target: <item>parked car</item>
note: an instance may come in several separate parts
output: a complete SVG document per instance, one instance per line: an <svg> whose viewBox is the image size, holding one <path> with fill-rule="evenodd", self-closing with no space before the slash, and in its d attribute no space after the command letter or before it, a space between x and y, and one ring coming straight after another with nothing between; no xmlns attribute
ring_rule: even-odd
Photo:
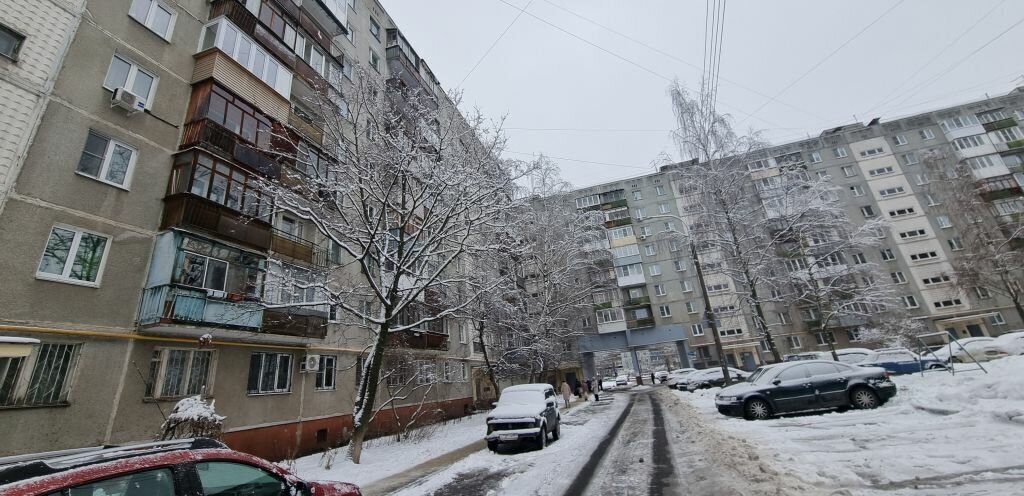
<svg viewBox="0 0 1024 496"><path fill-rule="evenodd" d="M864 367L882 367L893 375L909 374L931 369L946 369L945 363L931 356L922 356L905 348L885 348L871 351L864 360L857 364Z"/></svg>
<svg viewBox="0 0 1024 496"><path fill-rule="evenodd" d="M616 379L611 377L606 377L602 379L601 386L602 390L607 390L614 389L617 385Z"/></svg>
<svg viewBox="0 0 1024 496"><path fill-rule="evenodd" d="M674 389L676 388L679 381L680 381L690 374L697 371L697 369L691 368L685 369L678 369L670 372L666 382L667 386Z"/></svg>
<svg viewBox="0 0 1024 496"><path fill-rule="evenodd" d="M807 352L797 353L784 356L784 362L794 361L815 360L829 360L833 358L830 352L811 351Z"/></svg>
<svg viewBox="0 0 1024 496"><path fill-rule="evenodd" d="M865 348L845 348L843 349L837 349L836 353L840 362L850 364L858 364L865 360L873 350ZM831 354L829 354L829 358L825 359L832 359Z"/></svg>
<svg viewBox="0 0 1024 496"><path fill-rule="evenodd" d="M995 338L994 345L1009 355L1024 355L1024 330L1015 330L1003 334Z"/></svg>
<svg viewBox="0 0 1024 496"><path fill-rule="evenodd" d="M951 341L945 345L932 351L931 355L944 362L962 363L974 361L981 362L1006 357L1007 353L995 346L995 339L990 337L972 337Z"/></svg>
<svg viewBox="0 0 1024 496"><path fill-rule="evenodd" d="M615 380L616 386L627 386L629 382L629 377L626 375L618 375Z"/></svg>
<svg viewBox="0 0 1024 496"><path fill-rule="evenodd" d="M669 372L665 371L658 371L654 373L657 382L662 383L666 382L668 380Z"/></svg>
<svg viewBox="0 0 1024 496"><path fill-rule="evenodd" d="M0 458L0 494L23 495L122 495L169 496L189 494L227 494L333 496L358 496L362 493L355 485L338 482L315 482L302 480L279 466L254 456L228 449L226 445L212 439L191 439L77 449Z"/></svg>
<svg viewBox="0 0 1024 496"><path fill-rule="evenodd" d="M685 390L693 392L698 389L707 389L713 387L722 387L725 383L724 376L720 367L713 367L690 375L687 379ZM745 381L749 373L744 371L732 368L728 368L731 381Z"/></svg>
<svg viewBox="0 0 1024 496"><path fill-rule="evenodd" d="M557 400L553 386L546 384L523 384L503 389L496 407L487 416L487 430L486 439L488 447L491 451L496 451L499 445L503 443L532 444L540 450L546 447L549 433L556 442L560 436L560 414L557 407Z"/></svg>
<svg viewBox="0 0 1024 496"><path fill-rule="evenodd" d="M882 367L860 367L833 361L813 360L767 365L754 372L746 383L736 384L722 389L716 396L716 407L722 415L743 417L749 420L766 419L777 415L805 411L850 408L869 409L878 407L896 394L896 385L890 381L888 373Z"/></svg>

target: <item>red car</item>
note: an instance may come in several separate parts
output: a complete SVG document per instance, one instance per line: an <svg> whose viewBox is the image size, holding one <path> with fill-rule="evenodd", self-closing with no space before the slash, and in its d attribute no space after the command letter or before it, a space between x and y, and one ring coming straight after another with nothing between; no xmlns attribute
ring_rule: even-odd
<svg viewBox="0 0 1024 496"><path fill-rule="evenodd" d="M0 459L0 496L73 496L84 495L159 496L361 496L359 488L351 484L336 482L306 482L280 467L257 457L228 449L223 443L209 439L199 438L121 446L88 448L13 457Z"/></svg>

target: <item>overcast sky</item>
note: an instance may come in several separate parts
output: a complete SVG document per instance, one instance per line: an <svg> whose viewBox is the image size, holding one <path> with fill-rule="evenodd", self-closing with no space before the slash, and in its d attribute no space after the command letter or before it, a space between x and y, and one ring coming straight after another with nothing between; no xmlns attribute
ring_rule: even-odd
<svg viewBox="0 0 1024 496"><path fill-rule="evenodd" d="M464 105L477 106L488 116L508 115L509 157L526 158L537 151L557 158L565 177L579 187L646 173L662 154L678 155L669 133L675 123L666 91L673 77L689 88L698 89L704 50L705 2L672 0L380 0L411 43L427 61L445 88L457 88L463 79ZM733 116L742 128L760 129L771 142L780 143L818 134L824 128L881 116L883 121L919 111L1004 93L1023 82L1024 68L1019 55L1024 42L1024 0L922 0L796 1L727 0L717 108ZM471 75L470 70L520 11L512 5L526 10Z"/></svg>

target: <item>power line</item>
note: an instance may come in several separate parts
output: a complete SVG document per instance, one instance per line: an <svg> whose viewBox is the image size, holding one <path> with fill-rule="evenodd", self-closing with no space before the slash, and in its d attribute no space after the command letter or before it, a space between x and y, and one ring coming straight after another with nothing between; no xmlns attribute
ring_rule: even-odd
<svg viewBox="0 0 1024 496"><path fill-rule="evenodd" d="M761 110L770 103L776 101L776 98L784 93L801 81L845 47L858 38L865 32L890 12L901 5L906 0L900 0L881 14L823 58L816 63L801 75L778 92L772 97L751 113L750 116L754 116Z"/></svg>
<svg viewBox="0 0 1024 496"><path fill-rule="evenodd" d="M456 87L461 87L470 76L508 32L535 0L530 0L521 11L517 13L513 19L505 28L477 61L469 71L462 79Z"/></svg>
<svg viewBox="0 0 1024 496"><path fill-rule="evenodd" d="M993 13L996 9L1004 4L1007 0L1003 0L998 3L946 45L942 49L926 62L912 71L910 75L877 103L862 114L867 116L876 109L897 99L892 97L906 84L911 81L922 72L925 68L931 64L944 54L985 19Z"/></svg>
<svg viewBox="0 0 1024 496"><path fill-rule="evenodd" d="M648 170L653 168L649 166L647 167L632 165L622 164L602 162L554 156L546 154L543 154L544 156L552 159L568 161L574 162L594 164L599 165ZM537 156L539 153L519 152L506 150L504 153L528 156Z"/></svg>
<svg viewBox="0 0 1024 496"><path fill-rule="evenodd" d="M721 0L721 5L719 15L718 40L718 45L716 53L716 62L714 72L714 83L712 87L711 98L711 108L713 114L716 110L717 98L720 74L721 61L722 57L722 49L724 37L724 30L725 14L726 0Z"/></svg>

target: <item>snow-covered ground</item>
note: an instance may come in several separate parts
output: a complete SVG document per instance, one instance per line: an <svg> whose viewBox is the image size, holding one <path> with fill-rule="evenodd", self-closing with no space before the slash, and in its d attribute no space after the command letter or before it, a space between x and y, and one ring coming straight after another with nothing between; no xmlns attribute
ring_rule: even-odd
<svg viewBox="0 0 1024 496"><path fill-rule="evenodd" d="M684 406L704 420L712 434L747 440L754 460L768 461L771 468L788 472L809 485L840 494L942 494L1024 494L1024 370L1024 357L1018 356L986 363L989 375L980 371L958 372L955 376L942 372L893 377L899 388L898 395L885 405L875 410L809 415L753 422L722 416L715 409L713 398L718 389L675 394L684 399Z"/></svg>
<svg viewBox="0 0 1024 496"><path fill-rule="evenodd" d="M477 414L444 424L426 427L427 431L414 435L413 439L396 442L394 436L370 440L364 446L360 464L354 464L345 457L344 447L338 452L333 466L329 469L322 468L322 455L318 454L301 458L295 461L294 473L305 480L324 480L350 482L362 486L388 477L431 459L475 442L481 440L486 432L486 414Z"/></svg>

